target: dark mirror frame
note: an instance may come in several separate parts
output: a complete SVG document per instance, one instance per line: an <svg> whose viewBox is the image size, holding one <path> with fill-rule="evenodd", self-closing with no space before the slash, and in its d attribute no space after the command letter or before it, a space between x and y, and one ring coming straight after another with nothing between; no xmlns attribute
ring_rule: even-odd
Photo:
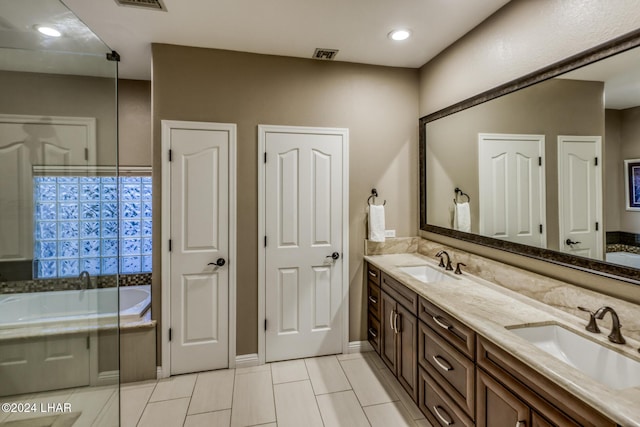
<svg viewBox="0 0 640 427"><path fill-rule="evenodd" d="M593 259L575 256L552 250L529 246L428 224L426 216L426 124L439 119L560 75L640 46L640 29L632 32L529 74L484 92L419 119L420 229L429 232L525 256L591 273L640 285L640 270Z"/></svg>

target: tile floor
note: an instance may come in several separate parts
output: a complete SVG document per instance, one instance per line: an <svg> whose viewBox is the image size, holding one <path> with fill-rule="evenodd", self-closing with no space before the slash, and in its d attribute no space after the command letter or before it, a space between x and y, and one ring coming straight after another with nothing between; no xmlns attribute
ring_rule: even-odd
<svg viewBox="0 0 640 427"><path fill-rule="evenodd" d="M175 426L196 427L239 427L243 426L286 427L338 427L342 426L353 427L365 426L378 427L432 427L383 363L377 354L369 352L273 363L255 367L207 372L173 377L168 379L121 385L121 426L126 427L171 427Z"/></svg>

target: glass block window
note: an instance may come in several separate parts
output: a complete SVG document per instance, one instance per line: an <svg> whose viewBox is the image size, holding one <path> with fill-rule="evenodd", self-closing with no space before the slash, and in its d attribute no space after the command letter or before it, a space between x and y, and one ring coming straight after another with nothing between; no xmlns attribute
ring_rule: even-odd
<svg viewBox="0 0 640 427"><path fill-rule="evenodd" d="M66 277L78 276L80 272L86 270L92 275L123 274L151 272L152 264L152 185L150 176L96 177L66 177L34 177L35 214L34 277L39 278Z"/></svg>

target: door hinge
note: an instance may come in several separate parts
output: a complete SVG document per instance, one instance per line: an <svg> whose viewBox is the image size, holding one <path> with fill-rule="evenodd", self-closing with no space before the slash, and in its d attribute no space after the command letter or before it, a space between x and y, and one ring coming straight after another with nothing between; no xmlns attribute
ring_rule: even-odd
<svg viewBox="0 0 640 427"><path fill-rule="evenodd" d="M267 247L267 237L265 234L264 239L264 247Z"/></svg>
<svg viewBox="0 0 640 427"><path fill-rule="evenodd" d="M86 148L84 150L84 157L87 162L89 159L89 150L90 149Z"/></svg>
<svg viewBox="0 0 640 427"><path fill-rule="evenodd" d="M542 234L543 232L543 224L539 224L539 233Z"/></svg>
<svg viewBox="0 0 640 427"><path fill-rule="evenodd" d="M599 222L596 222L595 225L595 231L598 231L599 229Z"/></svg>
<svg viewBox="0 0 640 427"><path fill-rule="evenodd" d="M169 252L173 251L172 250L172 241L170 238L168 244L169 248Z"/></svg>
<svg viewBox="0 0 640 427"><path fill-rule="evenodd" d="M542 157L540 156L538 160L539 160L539 166L542 166Z"/></svg>
<svg viewBox="0 0 640 427"><path fill-rule="evenodd" d="M168 157L169 162L173 161L172 160L172 150L170 149L169 148Z"/></svg>
<svg viewBox="0 0 640 427"><path fill-rule="evenodd" d="M172 341L172 328L170 328L169 327L168 334L169 341Z"/></svg>
<svg viewBox="0 0 640 427"><path fill-rule="evenodd" d="M264 319L264 329L266 332L267 328L267 319Z"/></svg>
<svg viewBox="0 0 640 427"><path fill-rule="evenodd" d="M90 349L90 336L87 336L86 339L86 349Z"/></svg>
<svg viewBox="0 0 640 427"><path fill-rule="evenodd" d="M595 157L595 166L598 166L598 157Z"/></svg>
<svg viewBox="0 0 640 427"><path fill-rule="evenodd" d="M267 154L265 151L264 156L264 163L267 163Z"/></svg>

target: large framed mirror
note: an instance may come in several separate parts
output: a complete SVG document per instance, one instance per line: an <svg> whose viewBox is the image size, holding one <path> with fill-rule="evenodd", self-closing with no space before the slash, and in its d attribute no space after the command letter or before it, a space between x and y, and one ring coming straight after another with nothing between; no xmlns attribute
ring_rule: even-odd
<svg viewBox="0 0 640 427"><path fill-rule="evenodd" d="M420 118L420 226L422 230L640 284L640 30L632 33L424 117Z"/></svg>

